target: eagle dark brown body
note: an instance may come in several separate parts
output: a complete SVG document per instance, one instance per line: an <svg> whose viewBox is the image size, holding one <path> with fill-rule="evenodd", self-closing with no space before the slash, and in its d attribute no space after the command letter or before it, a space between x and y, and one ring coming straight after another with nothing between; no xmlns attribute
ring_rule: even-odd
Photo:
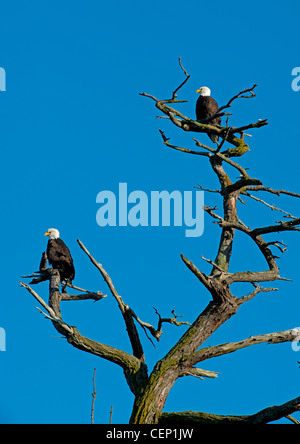
<svg viewBox="0 0 300 444"><path fill-rule="evenodd" d="M50 264L53 268L58 270L60 274L61 280L68 280L70 283L75 277L75 270L70 252L68 248L62 239L58 238L59 239L49 239L47 247L47 254L48 260Z"/></svg>

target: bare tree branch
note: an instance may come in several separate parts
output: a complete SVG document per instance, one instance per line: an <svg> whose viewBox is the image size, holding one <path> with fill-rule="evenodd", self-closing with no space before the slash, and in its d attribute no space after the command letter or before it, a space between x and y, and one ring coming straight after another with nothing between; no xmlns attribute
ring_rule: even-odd
<svg viewBox="0 0 300 444"><path fill-rule="evenodd" d="M269 187L261 186L263 185L260 185L256 186L247 186L246 189L252 191L263 191L268 192L272 194L276 194L278 196L281 194L290 195L288 196L296 197L300 198L300 194L284 190L276 190Z"/></svg>
<svg viewBox="0 0 300 444"><path fill-rule="evenodd" d="M114 286L112 281L110 277L101 264L94 259L94 258L79 239L77 241L80 247L86 254L89 258L93 264L100 272L108 286L113 296L117 302L119 308L121 312L126 325L127 332L132 346L133 351L133 355L139 359L143 362L145 362L145 358L143 348L135 325L133 319L132 314L118 293Z"/></svg>
<svg viewBox="0 0 300 444"><path fill-rule="evenodd" d="M295 424L300 424L300 421L297 420L290 415L286 415L285 417Z"/></svg>
<svg viewBox="0 0 300 444"><path fill-rule="evenodd" d="M134 356L142 356L138 359L144 360L144 356L141 342L133 320L134 319L141 325L151 343L154 345L152 341L147 334L145 329L147 329L156 340L159 341L162 331L162 323L170 323L177 326L186 325L191 325L187 322L178 322L174 310L172 312L175 318L162 318L156 310L159 317L158 326L156 330L153 325L143 321L139 318L131 307L124 302L122 298L117 292L110 277L101 264L96 261L79 239L78 240L79 245L87 255L91 261L101 273L118 303L120 309L125 321L127 327L127 331L133 346Z"/></svg>
<svg viewBox="0 0 300 444"><path fill-rule="evenodd" d="M264 424L281 419L283 417L300 410L300 396L296 398L281 405L269 407L255 414L250 416L247 422L253 424Z"/></svg>
<svg viewBox="0 0 300 444"><path fill-rule="evenodd" d="M177 97L177 93L185 84L188 80L189 80L190 76L182 65L181 58L181 57L178 58L180 67L184 73L186 77L184 81L173 91L172 98L171 100L174 101Z"/></svg>
<svg viewBox="0 0 300 444"><path fill-rule="evenodd" d="M231 106L233 102L234 101L239 98L253 98L257 95L252 91L259 85L255 84L250 88L246 88L241 91L230 99L227 104L220 107L217 112L219 112L223 110L224 109L231 107ZM247 93L250 93L248 96Z"/></svg>
<svg viewBox="0 0 300 444"><path fill-rule="evenodd" d="M274 344L282 343L287 342L292 342L300 335L300 330L294 329L290 329L290 330L254 336L251 336L248 338L237 342L221 344L222 345L211 346L198 351L192 356L189 358L194 365L199 362L226 354L231 353L249 346L263 343Z"/></svg>
<svg viewBox="0 0 300 444"><path fill-rule="evenodd" d="M174 425L179 424L214 424L266 424L279 419L292 413L299 411L300 407L300 397L298 397L281 405L266 408L253 415L248 415L236 416L232 415L228 416L201 412L177 412L171 413L163 412L159 419L159 424L167 425L170 424Z"/></svg>
<svg viewBox="0 0 300 444"><path fill-rule="evenodd" d="M92 399L91 416L91 424L94 424L94 409L95 399L97 394L95 384L95 380L96 368L94 368L93 379L93 388Z"/></svg>
<svg viewBox="0 0 300 444"><path fill-rule="evenodd" d="M159 130L160 133L164 141L164 144L169 147L176 150L190 154L193 154L208 157L211 155L205 152L196 151L185 148L179 147L174 145L169 142L170 139L167 138L163 132L164 131ZM208 148L207 146L206 148ZM203 148L203 145L202 146Z"/></svg>
<svg viewBox="0 0 300 444"><path fill-rule="evenodd" d="M252 195L246 191L242 191L241 194L245 195L251 198L252 199L257 201L263 204L272 210L278 211L281 212L290 218L297 219L292 214L281 209L274 205L269 204L263 200L257 197Z"/></svg>
<svg viewBox="0 0 300 444"><path fill-rule="evenodd" d="M51 320L55 323L58 323L61 328L66 332L64 333L73 333L73 329L62 320L60 316L57 316L57 315L53 309L35 292L29 285L21 281L20 280L20 285L29 291L32 295L42 306L48 313L48 315L43 312L39 309L39 311L43 313L47 318Z"/></svg>
<svg viewBox="0 0 300 444"><path fill-rule="evenodd" d="M199 280L210 292L211 290L211 286L207 276L199 270L198 269L195 265L182 254L181 253L181 258L185 264Z"/></svg>
<svg viewBox="0 0 300 444"><path fill-rule="evenodd" d="M172 99L166 100L160 100L153 96L144 92L139 94L141 95L150 98L156 102L156 107L166 115L169 117L173 124L185 131L203 132L215 134L232 144L238 149L228 149L224 154L229 157L235 156L239 156L249 150L248 145L244 142L243 137L238 138L233 135L236 133L243 133L246 129L259 128L267 124L267 120L259 120L258 122L249 124L239 128L231 127L228 126L224 127L212 125L209 122L215 118L225 115L229 113L221 113L222 110L231 106L232 102L238 98L248 98L255 97L253 90L258 85L255 85L251 88L246 89L240 92L229 100L227 104L222 106L215 114L204 121L197 121L186 116L177 110L166 105L166 103L171 103L175 101L176 93L179 88L181 88L188 79L187 77L184 81L173 94ZM246 95L248 91L251 95Z"/></svg>
<svg viewBox="0 0 300 444"><path fill-rule="evenodd" d="M271 233L285 231L300 231L300 228L299 228L295 226L300 224L300 218L297 218L291 221L285 221L287 222L282 221L276 222L280 225L273 225L265 227L257 228L253 230L252 231L253 236L259 236L259 235Z"/></svg>
<svg viewBox="0 0 300 444"><path fill-rule="evenodd" d="M242 304L249 301L250 300L258 294L264 292L278 291L280 289L269 287L270 288L261 287L255 283L253 283L253 284L255 288L252 292L242 297L238 298L238 303Z"/></svg>
<svg viewBox="0 0 300 444"><path fill-rule="evenodd" d="M300 223L300 219L295 219L292 221L282 222L277 226L273 226L258 228L252 230L239 222L228 222L213 212L211 208L205 206L204 210L214 218L218 220L219 225L224 228L238 229L248 235L256 244L265 258L269 266L269 270L258 272L245 271L228 274L225 279L230 284L234 282L257 282L281 280L287 280L279 276L279 269L276 262L275 257L272 253L269 246L273 243L267 243L261 236L261 234L279 231L300 230L294 226Z"/></svg>
<svg viewBox="0 0 300 444"><path fill-rule="evenodd" d="M208 378L217 378L219 374L218 372L215 372L202 369L195 367L191 367L193 368L183 370L182 372L183 373L179 375L180 377L185 376L193 376L199 378L203 380L205 377Z"/></svg>
<svg viewBox="0 0 300 444"><path fill-rule="evenodd" d="M57 331L65 336L68 342L76 348L81 350L98 356L114 363L122 367L129 386L132 391L135 395L140 391L142 386L147 378L147 368L143 362L130 354L124 351L111 346L103 344L88 338L80 334L76 327L70 326L64 322L61 316L59 306L62 294L58 292L60 278L59 273L53 269L50 281L50 292L49 305L27 284L20 282L21 286L32 294L49 314L45 316L50 319Z"/></svg>
<svg viewBox="0 0 300 444"><path fill-rule="evenodd" d="M101 292L88 292L80 294L72 295L67 294L69 293L64 292L63 291L61 300L64 301L71 301L88 300L93 299L95 302L107 297L106 293L104 296Z"/></svg>

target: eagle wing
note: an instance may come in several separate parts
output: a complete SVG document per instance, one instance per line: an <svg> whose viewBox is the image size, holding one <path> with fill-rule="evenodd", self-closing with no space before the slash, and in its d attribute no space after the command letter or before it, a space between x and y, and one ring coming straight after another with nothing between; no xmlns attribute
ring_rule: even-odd
<svg viewBox="0 0 300 444"><path fill-rule="evenodd" d="M59 239L52 240L49 241L47 249L47 255L50 263L58 261L66 261L73 264L73 260L71 256L70 252L68 248L62 239L58 238Z"/></svg>
<svg viewBox="0 0 300 444"><path fill-rule="evenodd" d="M47 251L48 260L52 267L59 270L62 279L68 279L73 280L75 276L75 269L73 264L73 260L69 250L65 243L59 238L57 239L48 240Z"/></svg>
<svg viewBox="0 0 300 444"><path fill-rule="evenodd" d="M197 120L200 120L205 119L215 114L219 108L219 107L216 101L210 96L200 96L197 101L196 106L196 114ZM221 121L221 117L218 117L209 122L213 125L215 124L220 125Z"/></svg>

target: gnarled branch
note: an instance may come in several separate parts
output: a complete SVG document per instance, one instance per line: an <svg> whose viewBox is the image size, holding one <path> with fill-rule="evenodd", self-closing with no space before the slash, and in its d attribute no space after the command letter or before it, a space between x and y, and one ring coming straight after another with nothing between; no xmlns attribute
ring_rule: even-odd
<svg viewBox="0 0 300 444"><path fill-rule="evenodd" d="M79 333L76 327L70 326L62 320L60 309L60 302L62 298L62 294L58 291L60 280L59 274L56 270L52 270L50 282L50 292L49 305L27 284L20 282L21 286L23 287L33 295L48 313L48 315L42 312L47 318L51 320L58 332L65 336L68 342L75 347L81 350L98 356L114 363L122 367L129 386L133 393L137 394L147 379L147 369L144 363L132 355L124 351L111 346L103 344L88 338Z"/></svg>
<svg viewBox="0 0 300 444"><path fill-rule="evenodd" d="M266 424L270 422L275 421L281 418L289 415L300 410L300 396L281 405L277 406L268 407L252 415L242 415L238 416L230 415L227 416L201 412L194 412L188 411L184 412L164 413L159 417L159 424L167 425L170 424L174 425L179 424L191 425L200 424Z"/></svg>
<svg viewBox="0 0 300 444"><path fill-rule="evenodd" d="M272 333L253 336L237 342L227 343L222 344L205 348L200 350L195 353L189 358L193 365L199 362L226 354L231 353L249 346L259 344L266 343L271 344L275 344L287 342L292 342L300 335L300 330L294 329Z"/></svg>
<svg viewBox="0 0 300 444"><path fill-rule="evenodd" d="M123 316L126 324L128 334L133 347L134 356L136 356L144 362L144 357L142 345L134 322L134 319L141 325L144 330L147 329L155 339L159 341L162 331L162 324L167 322L177 326L186 325L191 325L187 322L178 322L177 317L173 311L174 318L161 318L157 311L156 312L159 316L159 322L156 330L153 325L143 321L138 317L130 306L126 304L116 290L110 277L101 264L94 259L94 258L79 239L77 241L79 245L100 272L108 285L112 294L118 302L118 305ZM151 339L148 337L152 343Z"/></svg>

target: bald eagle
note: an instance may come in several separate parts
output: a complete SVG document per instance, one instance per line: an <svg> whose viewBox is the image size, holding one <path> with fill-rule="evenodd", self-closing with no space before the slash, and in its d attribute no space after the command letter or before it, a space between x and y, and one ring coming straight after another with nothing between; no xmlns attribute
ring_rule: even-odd
<svg viewBox="0 0 300 444"><path fill-rule="evenodd" d="M49 236L46 254L50 265L55 269L59 271L61 281L65 280L67 283L71 283L75 277L75 270L70 252L68 248L62 239L60 239L60 234L58 230L54 228L49 228L45 234L45 236Z"/></svg>
<svg viewBox="0 0 300 444"><path fill-rule="evenodd" d="M196 116L197 120L205 119L215 114L219 108L217 102L210 96L211 92L208 87L204 86L197 90L196 92L200 94L196 104ZM217 117L206 123L213 125L221 125L221 117ZM209 136L213 143L218 143L219 136L208 132L208 136Z"/></svg>

